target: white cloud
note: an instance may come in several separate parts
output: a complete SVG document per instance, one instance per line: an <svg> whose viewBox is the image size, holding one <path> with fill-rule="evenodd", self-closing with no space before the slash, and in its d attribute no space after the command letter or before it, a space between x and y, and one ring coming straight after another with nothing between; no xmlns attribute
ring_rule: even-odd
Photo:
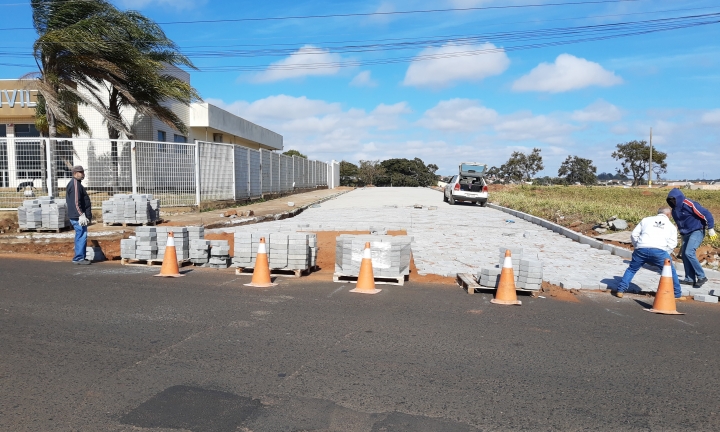
<svg viewBox="0 0 720 432"><path fill-rule="evenodd" d="M285 59L279 61L271 64L266 70L256 75L253 79L257 82L272 82L289 79L296 79L308 76L318 76L335 75L340 71L340 67L336 64L342 61L342 57L327 50L310 45L305 45ZM313 66L314 65L323 64L328 66L323 67Z"/></svg>
<svg viewBox="0 0 720 432"><path fill-rule="evenodd" d="M341 158L356 152L373 139L389 134L408 123L403 118L412 111L406 102L391 104L380 104L370 111L357 108L342 109L342 104L286 95L276 95L251 102L239 101L228 103L214 99L207 99L208 102L226 109L240 116L283 135L286 148L295 148L309 156L323 160Z"/></svg>
<svg viewBox="0 0 720 432"><path fill-rule="evenodd" d="M130 9L142 9L151 6L169 6L178 10L191 9L206 4L208 0L122 0L119 2L122 7Z"/></svg>
<svg viewBox="0 0 720 432"><path fill-rule="evenodd" d="M563 122L549 115L534 115L529 112L520 112L503 117L499 123L495 126L499 138L506 140L519 141L540 141L555 144L564 144L568 143L570 134L574 131L579 129L579 127Z"/></svg>
<svg viewBox="0 0 720 432"><path fill-rule="evenodd" d="M372 79L371 75L371 71L362 71L356 75L350 83L351 86L362 87L376 87L378 83Z"/></svg>
<svg viewBox="0 0 720 432"><path fill-rule="evenodd" d="M437 48L428 48L420 52L410 65L407 71L403 84L409 86L432 88L444 88L461 81L468 82L478 82L488 77L501 74L508 68L510 61L504 50L490 43L479 45L459 45L455 43L449 43Z"/></svg>
<svg viewBox="0 0 720 432"><path fill-rule="evenodd" d="M581 110L575 110L571 116L572 119L579 122L615 122L621 120L622 116L621 109L601 99Z"/></svg>
<svg viewBox="0 0 720 432"><path fill-rule="evenodd" d="M580 89L591 86L607 87L620 84L624 81L613 72L605 69L599 64L567 54L560 54L553 64L541 63L526 75L520 78L513 83L512 89L516 91L531 91L557 93Z"/></svg>
<svg viewBox="0 0 720 432"><path fill-rule="evenodd" d="M252 121L261 120L291 120L341 112L341 105L338 103L330 103L320 100L312 100L304 96L300 97L295 97L282 94L280 95L272 96L249 103L244 101L238 101L229 104L217 99L207 99L207 102L218 106L242 117Z"/></svg>
<svg viewBox="0 0 720 432"><path fill-rule="evenodd" d="M709 111L705 113L701 116L701 121L703 124L716 125L720 125L720 109L714 109L716 110Z"/></svg>
<svg viewBox="0 0 720 432"><path fill-rule="evenodd" d="M496 122L498 118L497 112L493 110L480 105L478 101L460 98L440 102L434 107L426 111L423 116L418 122L419 125L428 129L455 132L464 132L476 130L488 125Z"/></svg>

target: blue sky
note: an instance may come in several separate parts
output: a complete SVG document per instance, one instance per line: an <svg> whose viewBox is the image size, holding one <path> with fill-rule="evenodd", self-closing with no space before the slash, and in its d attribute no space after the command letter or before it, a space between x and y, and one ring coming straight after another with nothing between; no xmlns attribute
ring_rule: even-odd
<svg viewBox="0 0 720 432"><path fill-rule="evenodd" d="M541 148L546 166L541 175L556 175L561 162L570 154L592 159L600 172L612 172L620 165L610 156L617 143L647 139L652 126L654 146L668 154L668 178L720 178L720 23L597 41L527 48L551 40L572 41L609 33L585 29L574 35L551 39L538 35L540 31L643 21L635 31L648 30L650 20L720 13L718 1L680 1L648 0L553 6L568 1L494 0L270 1L117 0L115 4L122 9L136 9L162 24L167 34L190 56L201 71L192 73L192 82L204 99L284 135L286 149L294 148L316 159L357 161L361 159L420 158L441 167L440 173L452 173L460 161L476 161L498 166L514 151ZM28 56L35 36L32 30L0 31L0 51L14 55L0 57L2 64L34 64ZM169 24L169 22L444 9L489 8L462 11L305 19ZM0 0L1 27L31 27L29 2ZM32 69L0 65L0 78L16 78ZM332 47L373 45L383 50L339 52ZM230 50L250 50L251 57L237 57ZM400 48L386 46L391 42L416 42ZM534 4L544 7L495 8ZM718 15L699 19L718 22ZM261 54L257 50L269 48L274 52Z"/></svg>

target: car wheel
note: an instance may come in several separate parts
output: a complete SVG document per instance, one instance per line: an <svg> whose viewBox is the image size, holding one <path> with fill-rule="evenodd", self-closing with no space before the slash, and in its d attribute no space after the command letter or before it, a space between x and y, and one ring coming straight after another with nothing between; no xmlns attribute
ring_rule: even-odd
<svg viewBox="0 0 720 432"><path fill-rule="evenodd" d="M448 199L449 204L451 205L455 205L455 203L456 203L454 198L451 194Z"/></svg>
<svg viewBox="0 0 720 432"><path fill-rule="evenodd" d="M446 194L444 192L443 196L443 200L444 202L448 202L448 198Z"/></svg>
<svg viewBox="0 0 720 432"><path fill-rule="evenodd" d="M487 205L487 201L480 201L479 203L481 207L486 207Z"/></svg>

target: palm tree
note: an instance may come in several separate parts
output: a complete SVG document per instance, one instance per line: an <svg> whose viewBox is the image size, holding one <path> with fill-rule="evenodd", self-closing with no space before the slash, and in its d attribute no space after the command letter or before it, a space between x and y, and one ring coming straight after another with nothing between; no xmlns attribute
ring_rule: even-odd
<svg viewBox="0 0 720 432"><path fill-rule="evenodd" d="M73 115L71 108L83 103L91 106L103 116L111 138L118 139L121 133L132 137L131 127L121 116L123 106L132 106L140 114L154 116L186 133L186 127L179 117L161 103L172 100L188 104L199 95L187 84L162 72L165 64L193 66L187 58L179 54L176 46L169 40L155 23L136 12L121 12L106 0L31 0L34 26L39 36L34 45L34 54L39 71L37 75L37 88L45 103L45 112L52 155L58 130L58 122L72 127L77 124L77 115ZM117 142L113 141L113 163L117 171ZM50 169L55 170L53 158L51 154Z"/></svg>
<svg viewBox="0 0 720 432"><path fill-rule="evenodd" d="M111 140L111 155L113 170L113 186L116 190L119 171L117 141L123 133L129 138L133 138L132 127L122 115L124 108L131 107L139 114L157 118L184 135L188 133L186 124L166 103L177 102L187 105L200 98L198 92L186 82L167 73L168 66L183 66L196 69L190 60L179 52L178 47L168 38L157 24L135 11L126 11L121 16L123 34L126 44L133 47L121 65L126 77L119 82L103 82L94 93L95 102L103 107L113 118L114 122L107 122L108 135Z"/></svg>

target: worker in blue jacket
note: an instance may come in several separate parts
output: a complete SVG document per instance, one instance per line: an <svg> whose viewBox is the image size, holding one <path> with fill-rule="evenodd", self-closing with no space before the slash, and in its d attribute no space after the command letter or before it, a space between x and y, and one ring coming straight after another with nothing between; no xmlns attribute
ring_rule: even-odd
<svg viewBox="0 0 720 432"><path fill-rule="evenodd" d="M672 209L672 215L682 239L682 244L680 252L685 270L685 278L679 282L699 289L707 280L705 273L696 255L696 251L704 239L706 229L710 240L717 240L717 235L714 229L714 219L711 213L697 202L686 198L679 189L673 188L665 199Z"/></svg>

